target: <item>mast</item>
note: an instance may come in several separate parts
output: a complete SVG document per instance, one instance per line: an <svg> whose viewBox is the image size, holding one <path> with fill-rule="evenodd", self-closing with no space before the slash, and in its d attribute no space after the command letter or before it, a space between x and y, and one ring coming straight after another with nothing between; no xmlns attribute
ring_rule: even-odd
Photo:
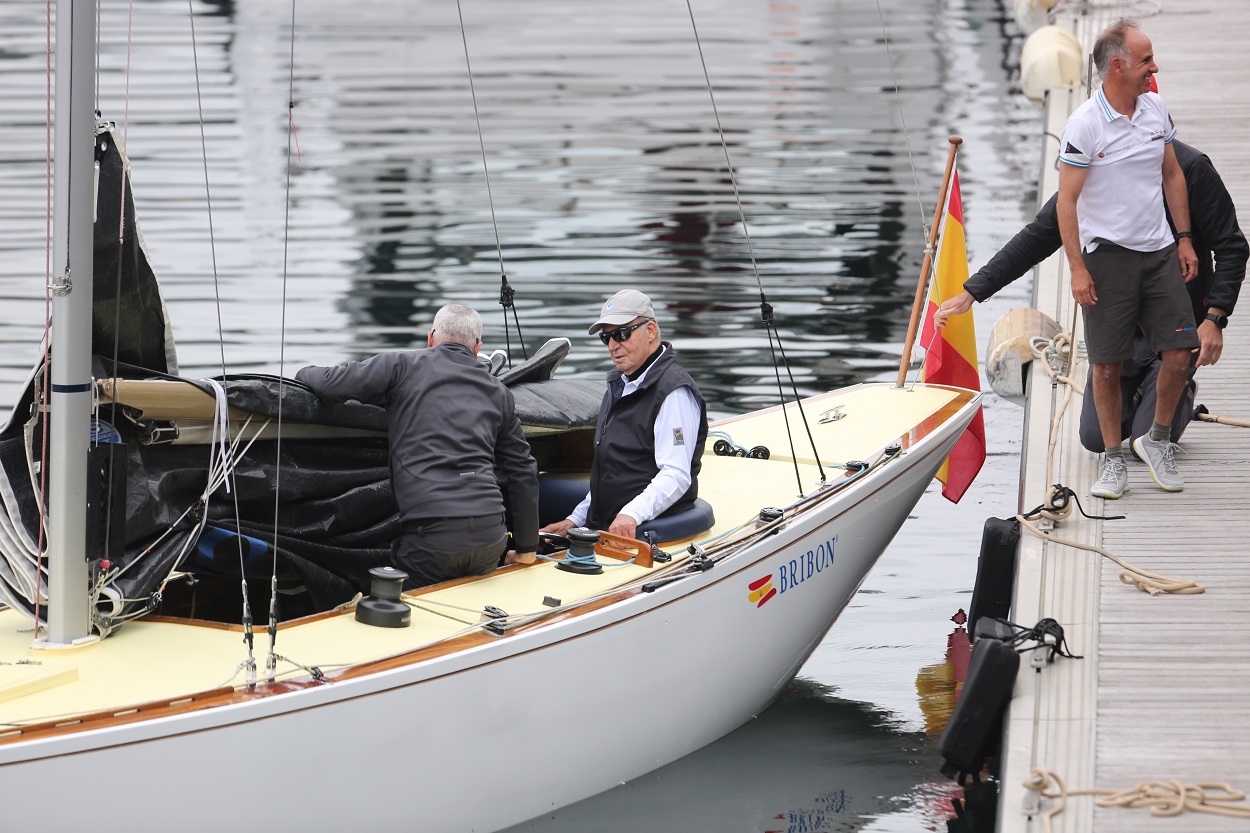
<svg viewBox="0 0 1250 833"><path fill-rule="evenodd" d="M49 570L48 644L69 644L90 634L86 532L86 490L88 446L92 396L90 363L92 320L93 242L95 207L95 0L57 0L56 9L54 122L53 289L51 320L51 384L49 392L50 430L49 484L47 514Z"/></svg>

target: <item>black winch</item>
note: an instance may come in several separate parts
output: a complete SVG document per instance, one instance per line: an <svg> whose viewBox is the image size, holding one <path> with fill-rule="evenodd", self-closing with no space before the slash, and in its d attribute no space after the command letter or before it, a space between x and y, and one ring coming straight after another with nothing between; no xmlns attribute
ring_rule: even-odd
<svg viewBox="0 0 1250 833"><path fill-rule="evenodd" d="M557 568L561 570L586 575L599 574L603 572L603 567L596 561L595 547L600 537L597 531L583 527L577 527L567 531L566 536L570 543L569 549L565 557L557 563Z"/></svg>
<svg viewBox="0 0 1250 833"><path fill-rule="evenodd" d="M357 603L355 619L365 624L379 627L398 628L408 627L411 620L411 610L407 604L400 599L403 582L409 577L406 573L389 566L371 568L369 573L372 577L370 596Z"/></svg>

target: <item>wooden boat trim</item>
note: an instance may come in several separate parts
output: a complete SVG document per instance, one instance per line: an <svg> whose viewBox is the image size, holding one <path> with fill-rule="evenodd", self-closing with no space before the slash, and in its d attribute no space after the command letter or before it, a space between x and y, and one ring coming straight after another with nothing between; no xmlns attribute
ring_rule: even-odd
<svg viewBox="0 0 1250 833"><path fill-rule="evenodd" d="M0 727L0 744L61 735L116 726L164 717L175 716L235 702L238 691L231 687L223 687L174 698L169 698L131 706L88 714L49 720L27 726L15 725Z"/></svg>

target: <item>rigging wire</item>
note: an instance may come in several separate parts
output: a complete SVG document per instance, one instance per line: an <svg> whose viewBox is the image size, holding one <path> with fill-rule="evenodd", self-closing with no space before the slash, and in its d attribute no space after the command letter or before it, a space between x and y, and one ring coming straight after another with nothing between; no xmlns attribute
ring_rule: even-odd
<svg viewBox="0 0 1250 833"><path fill-rule="evenodd" d="M930 243L930 227L926 219L926 214L921 187L919 182L917 166L910 139L910 132L906 122L906 118L889 37L880 0L877 0L876 5L898 110L901 125L920 216L922 237L922 250L927 258L935 254ZM923 363L915 369L910 387L914 387L923 371ZM908 342L904 348L904 359L910 364L912 343L909 336ZM939 333L935 326L928 345L923 345L927 355ZM948 199L945 190L939 199L944 200ZM929 275L923 275L922 279L927 283ZM903 383L901 368L899 386Z"/></svg>
<svg viewBox="0 0 1250 833"><path fill-rule="evenodd" d="M290 221L292 176L298 148L294 117L295 101L295 49L296 1L292 0L291 7L288 67L287 159L284 198L283 250L279 336L279 359L277 416L273 496L273 528L269 610L267 629L269 644L266 660L266 679L271 682L275 679L278 656L276 649L278 614L277 604L278 594L277 572L278 568L279 521L282 467L280 463L282 450L283 406L285 387L285 335L289 279ZM240 534L240 552L242 547Z"/></svg>
<svg viewBox="0 0 1250 833"><path fill-rule="evenodd" d="M741 222L752 270L760 295L761 318L768 333L770 350L777 381L783 416L800 494L804 491L794 446L777 357L779 351L788 376L796 404L810 443L822 484L827 481L820 455L811 432L788 360L785 355L780 333L775 331L772 306L767 301L733 165L730 156L694 13L691 0L685 0L703 73L731 186ZM776 350L773 346L774 333L776 337Z"/></svg>
<svg viewBox="0 0 1250 833"><path fill-rule="evenodd" d="M33 615L37 640L40 628L40 602L43 568L42 561L47 539L46 521L49 424L49 408L48 395L53 380L50 364L53 237L53 81L54 73L53 2L48 0L46 7L46 97L45 104L46 186L45 303L43 348L40 360L42 383L39 387L39 408L41 427L38 534L34 561ZM119 254L116 285L119 298L123 267L121 254L125 245L125 213L127 160L119 147L122 183L119 212L118 245ZM128 129L131 62L133 51L133 1L128 6L123 129ZM120 337L120 304L115 304L114 339L112 355L113 369L116 377ZM98 4L94 11L95 55L100 53L101 11ZM106 511L104 552L108 554L111 537L111 512ZM93 81L96 102L100 100L101 76L97 57ZM110 476L106 506L111 506L114 499L114 480ZM110 418L115 419L116 407L114 402ZM95 281L92 273L85 280ZM69 274L68 261L64 273ZM112 448L110 456L110 473L112 460Z"/></svg>
<svg viewBox="0 0 1250 833"><path fill-rule="evenodd" d="M111 359L111 376L115 381L118 377L119 363L124 255L127 243L125 234L126 204L129 181L129 161L125 152L128 138L131 70L131 62L133 55L133 31L134 5L132 0L128 5L126 55L123 102L122 137L117 150L121 166L120 174L121 184L119 202L117 240L118 254L114 285L115 298L114 309L114 334ZM119 498L115 490L117 479L114 475L118 462L118 446L121 437L114 436L108 441L109 456L107 464L108 479L104 505L104 539L102 568L106 569L114 532L112 524L114 501ZM117 425L118 398L112 397L109 408L109 424ZM92 430L92 444L97 444L102 431ZM96 102L100 101L98 61ZM96 596L104 588L105 582L99 581ZM137 252L137 236L129 243ZM98 429L100 420L97 413L94 428ZM97 23L97 50L100 29ZM98 607L92 604L93 614Z"/></svg>
<svg viewBox="0 0 1250 833"><path fill-rule="evenodd" d="M34 603L35 639L39 638L40 622L40 603L43 568L42 563L47 531L44 509L47 505L48 436L50 428L48 424L48 392L51 384L50 345L51 301L54 239L53 218L53 113L53 0L46 1L45 151L45 303L42 352L39 361L42 377L38 390L38 408L41 415L40 468L38 490L39 502L37 546L34 555Z"/></svg>
<svg viewBox="0 0 1250 833"><path fill-rule="evenodd" d="M208 383L213 390L215 398L207 482L199 498L186 507L180 515L166 526L166 530L144 550L140 556L121 566L100 574L93 589L92 606L96 606L107 585L115 582L178 529L188 517L193 517L190 527L185 533L172 561L174 565L180 564L198 541L208 523L208 515L203 510L213 492L222 487L230 491L230 478L239 460L261 436L269 424L268 420L262 423L246 446L239 450L251 421L250 416L232 441L229 436L230 428L225 390L220 383L210 379ZM165 588L174 576L172 569L154 593L146 598L147 603L142 609L121 615L97 616L97 623L101 636L105 636L121 623L144 616L158 607ZM145 599L125 598L123 604L132 604Z"/></svg>
<svg viewBox="0 0 1250 833"><path fill-rule="evenodd" d="M921 221L922 239L926 241L926 248L929 234L929 229L925 219L926 215L916 164L910 141L910 134L906 122L900 87L898 83L895 64L890 46L890 42L880 0L876 0L876 4L885 48L902 128L915 190Z"/></svg>
<svg viewBox="0 0 1250 833"><path fill-rule="evenodd" d="M225 484L240 460L261 437L270 424L268 419L259 425L250 439L243 445L252 417L248 418L237 430L235 437L226 444L219 439L221 433L229 430L230 426L222 421L220 411L215 416L210 448L222 448L222 455L210 455L207 482L200 496L175 519L167 524L164 532L148 545L143 554L151 552L166 538L173 534L187 517L205 504L212 493ZM201 511L199 520L194 523L194 529L190 531L182 549L174 560L175 565L180 563L206 524L206 517ZM115 580L140 562L142 558L132 560L112 572L109 577ZM161 585L170 581L168 576Z"/></svg>
<svg viewBox="0 0 1250 833"><path fill-rule="evenodd" d="M510 329L507 318L508 309L511 309L524 359L529 360L514 303L515 290L509 285L506 273L499 230L493 196L482 127L463 13L460 0L456 0L460 31L464 50L467 77L469 84L481 156L490 213L501 277L500 297L499 302L504 311L505 336L509 368L512 368L510 338Z"/></svg>
<svg viewBox="0 0 1250 833"><path fill-rule="evenodd" d="M918 362L916 367L912 369L911 382L907 385L908 389L913 389L918 382L922 381L920 378L924 371L924 363ZM941 331L935 326L928 343L922 345L926 355L930 352Z"/></svg>
<svg viewBox="0 0 1250 833"><path fill-rule="evenodd" d="M486 165L486 140L481 128L481 114L477 106L477 87L472 79L472 64L469 58L469 37L465 30L465 14L460 5L460 0L456 0L456 13L460 19L460 40L465 49L465 72L469 78L469 97L472 101L472 116L477 126L477 146L481 151L481 169L486 179L486 200L490 207L490 228L495 230L495 252L499 259L499 304L504 310L504 340L507 350L507 366L512 367L512 347L511 330L507 320L507 310L512 310L512 319L516 326L516 339L520 341L521 355L527 360L531 356L525 348L525 335L521 333L521 321L516 315L516 306L512 301L517 293L507 282L507 272L504 268L504 247L499 238L499 220L495 215L495 195L490 186L490 165Z"/></svg>
<svg viewBox="0 0 1250 833"><path fill-rule="evenodd" d="M200 139L212 271L220 357L222 371L221 382L223 388L227 382L220 286L214 229L203 103L196 34L194 0L188 0L188 9ZM244 641L247 648L247 674L249 685L255 681L256 667L253 650L254 641L253 626L253 617L250 605L242 541L241 537L236 539L238 544L243 615ZM239 525L240 514L237 491L226 488L232 493L235 522ZM206 492L204 503L207 511L208 496L212 492ZM233 467L227 471L227 477L232 479ZM225 429L228 434L228 424Z"/></svg>

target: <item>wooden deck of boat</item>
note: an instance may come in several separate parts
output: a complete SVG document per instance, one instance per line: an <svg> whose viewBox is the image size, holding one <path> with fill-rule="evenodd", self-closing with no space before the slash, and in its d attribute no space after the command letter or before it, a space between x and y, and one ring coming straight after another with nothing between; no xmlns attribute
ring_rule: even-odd
<svg viewBox="0 0 1250 833"><path fill-rule="evenodd" d="M1127 515L1120 521L1087 521L1076 515L1058 524L1056 535L1101 546L1140 568L1204 584L1204 595L1150 596L1120 582L1117 566L1093 554L1023 536L1012 620L1028 626L1046 615L1061 622L1076 660L1061 660L1037 673L1023 662L1009 711L999 812L999 833L1044 830L1042 818L1024 812L1026 777L1036 767L1058 772L1069 788L1129 789L1144 781L1175 779L1186 784L1215 781L1250 791L1250 596L1250 514L1243 503L1250 488L1250 430L1194 421L1185 433L1178 462L1187 487L1177 495L1157 489L1142 463L1129 459L1130 490L1121 501L1096 501L1087 492L1097 473L1098 458L1081 448L1076 434L1081 400L1074 393L1053 454L1053 473L1047 476L1048 434L1063 392L1033 367L1024 441L1021 505L1026 511L1042 502L1048 482L1070 485L1090 512ZM1160 86L1184 140L1210 155L1240 210L1243 230L1250 219L1250 122L1239 41L1220 34L1250 31L1250 5L1243 0L1193 0L1138 19L1156 49ZM1091 797L1073 797L1053 822L1055 833L1170 831L1245 831L1250 821L1192 812L1157 818L1144 809L1096 808ZM1227 331L1221 362L1200 370L1198 399L1214 414L1250 420L1250 328L1246 293ZM1069 330L1074 309L1062 256L1040 268L1035 287L1035 305ZM1145 5L1078 4L1054 22L1076 33L1088 50L1098 32L1123 13L1150 14ZM1085 98L1084 89L1052 95L1045 130L1057 137L1069 111ZM1055 190L1057 139L1047 138L1041 198ZM1077 374L1083 387L1086 373L1083 361Z"/></svg>

